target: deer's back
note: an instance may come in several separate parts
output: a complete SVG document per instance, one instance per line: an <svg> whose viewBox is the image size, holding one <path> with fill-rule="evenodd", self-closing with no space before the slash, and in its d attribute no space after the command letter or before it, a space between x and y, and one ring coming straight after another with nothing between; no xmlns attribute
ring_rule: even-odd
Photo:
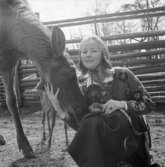
<svg viewBox="0 0 165 167"><path fill-rule="evenodd" d="M29 56L32 60L42 61L42 59L50 59L50 53L49 53L51 49L50 44L50 38L48 32L45 28L39 21L38 19L33 13L29 7L25 0L0 0L0 68L1 72L2 70L10 68L14 66L16 62L19 57Z"/></svg>

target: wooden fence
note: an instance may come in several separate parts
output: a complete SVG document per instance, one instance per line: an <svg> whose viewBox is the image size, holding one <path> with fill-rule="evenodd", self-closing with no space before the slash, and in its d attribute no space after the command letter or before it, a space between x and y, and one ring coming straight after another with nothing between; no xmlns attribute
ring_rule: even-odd
<svg viewBox="0 0 165 167"><path fill-rule="evenodd" d="M138 77L142 82L152 97L153 100L158 104L165 104L165 42L164 38L165 34L165 29L160 31L156 31L142 32L127 34L121 34L106 36L102 36L101 38L108 43L108 41L114 41L126 39L141 39L144 37L151 37L155 36L162 39L156 40L152 40L144 42L137 42L114 45L108 45L109 50L111 54L110 58L114 66L125 66L131 69ZM136 11L126 12L117 13L104 15L87 17L67 20L48 22L43 23L49 27L56 25L62 27L67 27L88 24L93 24L95 27L97 23L114 22L125 20L136 19L140 19L146 17L165 17L165 7L156 8ZM33 64L19 64L18 69L20 100L20 105L30 105L39 103L39 96L38 92L32 90L36 85L39 80L38 72L36 68ZM4 88L0 77L0 103L5 104L5 97ZM67 39L65 44L70 44L79 43L82 39ZM68 51L71 56L78 56L78 49L69 49Z"/></svg>

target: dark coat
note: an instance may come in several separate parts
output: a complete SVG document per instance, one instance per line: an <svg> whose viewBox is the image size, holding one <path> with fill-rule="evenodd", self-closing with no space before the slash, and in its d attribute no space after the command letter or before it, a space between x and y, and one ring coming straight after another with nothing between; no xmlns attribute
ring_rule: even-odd
<svg viewBox="0 0 165 167"><path fill-rule="evenodd" d="M120 111L116 111L110 115L106 115L102 113L92 113L85 116L84 120L81 125L71 144L68 149L70 154L80 167L113 167L120 163L124 161L132 164L136 167L137 166L145 167L149 166L150 157L146 148L145 141L145 134L149 133L147 124L145 122L142 115L149 113L153 109L154 105L149 95L139 80L131 71L126 68L114 68L114 75L112 81L108 81L108 77L101 85L92 81L89 76L82 84L82 89L87 99L88 97L88 106L95 102L100 103L104 103L110 99L118 100L122 100L126 101L128 107L126 111L124 111L125 115L130 118L130 121L126 121L124 115L123 117ZM137 137L138 141L139 142L135 141ZM136 134L130 134L138 132Z"/></svg>

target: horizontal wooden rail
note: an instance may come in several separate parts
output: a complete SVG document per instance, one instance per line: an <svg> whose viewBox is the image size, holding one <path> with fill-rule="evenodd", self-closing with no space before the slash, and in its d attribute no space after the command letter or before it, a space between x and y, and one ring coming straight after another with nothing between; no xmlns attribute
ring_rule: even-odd
<svg viewBox="0 0 165 167"><path fill-rule="evenodd" d="M165 85L163 86L158 85L156 86L149 86L145 87L148 92L159 91L164 91L165 89Z"/></svg>
<svg viewBox="0 0 165 167"><path fill-rule="evenodd" d="M121 51L132 50L136 50L140 49L138 50L146 49L150 49L161 48L165 48L165 40L159 40L157 41L151 41L138 43L126 44L116 45L108 46L108 47L111 53L112 52Z"/></svg>
<svg viewBox="0 0 165 167"><path fill-rule="evenodd" d="M144 81L147 80L161 79L163 78L164 80L165 76L165 72L160 72L158 73L144 74L140 74L136 76L139 78L139 79Z"/></svg>
<svg viewBox="0 0 165 167"><path fill-rule="evenodd" d="M136 10L124 12L113 13L100 15L92 16L77 18L73 19L69 19L54 21L43 22L44 25L49 25L62 23L73 22L86 20L93 19L102 18L109 17L120 16L129 15L143 13L157 12L161 11L165 11L165 7L155 7L157 8L152 8L146 9Z"/></svg>
<svg viewBox="0 0 165 167"><path fill-rule="evenodd" d="M28 69L35 68L34 64L22 64L19 66L19 70L26 69Z"/></svg>
<svg viewBox="0 0 165 167"><path fill-rule="evenodd" d="M133 51L145 49L150 49L165 48L165 40L161 40L155 41L156 40L152 41L137 43L126 44L114 45L108 46L109 51L112 52L125 51L123 52L128 51ZM71 55L79 55L79 50L77 49L71 49L68 51L70 54Z"/></svg>
<svg viewBox="0 0 165 167"><path fill-rule="evenodd" d="M126 12L122 12L114 13L103 15L92 16L79 18L74 19L62 20L58 21L54 21L44 22L45 25L49 27L53 26L54 25L62 27L74 26L78 25L89 24L96 22L114 21L118 21L121 20L121 21L125 19L134 19L147 17L151 17L164 16L164 7L160 7L156 8L153 8L141 10L138 10Z"/></svg>
<svg viewBox="0 0 165 167"><path fill-rule="evenodd" d="M142 82L145 87L150 86L154 86L158 85L161 86L165 86L165 77L164 79L152 80L146 81L142 81Z"/></svg>
<svg viewBox="0 0 165 167"><path fill-rule="evenodd" d="M150 95L153 96L165 96L165 91L157 91L153 92L149 92Z"/></svg>
<svg viewBox="0 0 165 167"><path fill-rule="evenodd" d="M156 102L163 103L165 102L165 96L154 96L153 95L152 100Z"/></svg>
<svg viewBox="0 0 165 167"><path fill-rule="evenodd" d="M126 62L127 61L114 61L111 63L115 66L129 66L133 65L131 66L142 65L150 65L154 64L152 65L160 63L165 62L165 58L161 58L163 59L154 59L148 60L150 59L146 59L142 60L144 59L136 60L130 60Z"/></svg>
<svg viewBox="0 0 165 167"><path fill-rule="evenodd" d="M28 68L19 70L20 74L25 73L31 73L29 74L34 73L38 73L38 71L36 67L32 68Z"/></svg>
<svg viewBox="0 0 165 167"><path fill-rule="evenodd" d="M40 78L37 78L33 79L29 79L25 80L23 79L20 81L21 83L26 82L28 83L33 82L37 82L41 79Z"/></svg>
<svg viewBox="0 0 165 167"><path fill-rule="evenodd" d="M150 65L146 66L148 65L140 66L140 65L135 67L135 66L131 68L130 66L129 69L134 72L134 74L145 74L159 72L165 71L165 64L163 63L158 66L157 64L156 66L156 62L154 65Z"/></svg>
<svg viewBox="0 0 165 167"><path fill-rule="evenodd" d="M116 60L125 59L135 58L146 57L150 57L150 58L154 55L160 55L165 54L165 49L156 49L158 50L144 51L139 51L141 52L137 51L139 52L135 51L130 53L129 51L129 53L117 54L112 55L109 57L113 60L118 59ZM135 49L136 51L136 48Z"/></svg>
<svg viewBox="0 0 165 167"><path fill-rule="evenodd" d="M114 40L129 39L141 38L148 37L159 36L163 36L165 35L165 31L163 30L159 30L161 31L156 31L142 32L123 34L112 35L106 36L102 36L102 38L101 36L102 40L107 41L107 40L109 41ZM79 43L81 42L82 38L80 38L76 39L66 40L66 44L70 44Z"/></svg>
<svg viewBox="0 0 165 167"><path fill-rule="evenodd" d="M93 20L94 19L90 20L80 21L68 23L57 23L56 26L63 27L76 26L90 24L94 24L95 21L95 23L110 22L116 22L125 20L140 19L147 17L158 17L165 16L165 12L159 12L159 13L143 14L136 15L130 16L132 15L128 16L121 16L114 18L116 17L112 18L113 17L107 18L100 18ZM55 24L52 23L50 26L48 25L46 26L50 27L54 26Z"/></svg>

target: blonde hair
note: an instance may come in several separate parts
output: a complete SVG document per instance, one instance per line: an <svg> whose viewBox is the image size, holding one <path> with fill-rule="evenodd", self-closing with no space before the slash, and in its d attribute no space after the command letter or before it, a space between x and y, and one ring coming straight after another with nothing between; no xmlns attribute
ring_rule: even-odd
<svg viewBox="0 0 165 167"><path fill-rule="evenodd" d="M95 41L98 46L98 47L101 51L102 57L101 61L101 65L105 68L110 68L112 67L110 61L109 62L110 54L107 47L104 43L102 39L99 37L95 35L93 35L88 37L87 37L82 40L80 44L80 69L84 75L84 73L87 73L88 69L86 69L86 68L83 64L81 60L81 51L84 44L90 40L91 40Z"/></svg>

